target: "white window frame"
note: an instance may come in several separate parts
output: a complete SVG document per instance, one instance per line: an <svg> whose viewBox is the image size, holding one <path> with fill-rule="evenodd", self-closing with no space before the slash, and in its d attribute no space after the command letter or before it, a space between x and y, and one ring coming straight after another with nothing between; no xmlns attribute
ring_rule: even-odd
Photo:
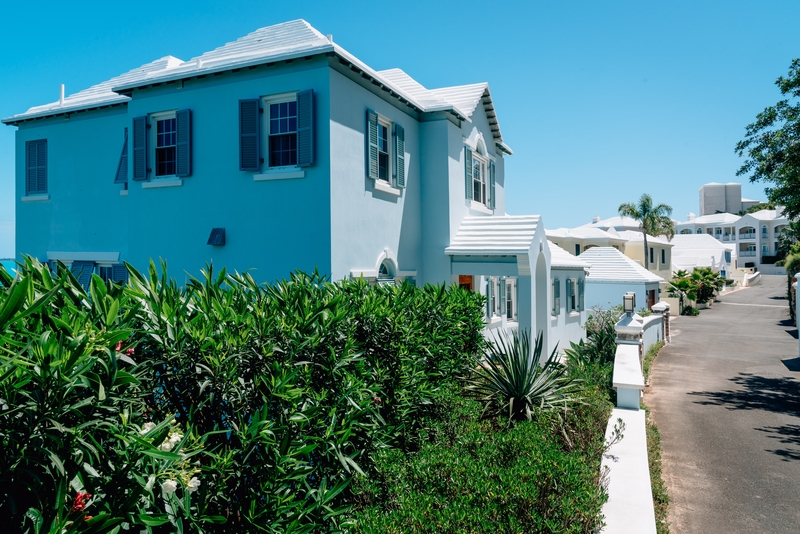
<svg viewBox="0 0 800 534"><path fill-rule="evenodd" d="M386 128L387 134L386 143L387 141L387 151L385 152L387 156L387 177L385 180L379 177L376 179L376 183L381 182L388 185L394 189L396 187L393 176L393 134L393 122L378 114L378 128L382 126ZM378 172L380 177L380 157L381 151L379 142L378 147L378 155L379 159L378 168Z"/></svg>
<svg viewBox="0 0 800 534"><path fill-rule="evenodd" d="M488 159L476 149L472 153L473 162L471 166L472 172L472 195L473 201L488 209L488 190L489 186L488 181ZM482 199L478 200L475 195L475 186L478 182L481 186ZM475 170L476 162L478 163L480 171L478 180L475 176Z"/></svg>
<svg viewBox="0 0 800 534"><path fill-rule="evenodd" d="M296 102L298 91L294 91L262 97L262 107L263 111L262 118L262 152L263 156L262 171L263 174L277 173L302 170L298 165L270 166L270 119L271 105L276 104L292 102ZM297 126L293 135L297 136ZM292 175L291 178L297 178L303 176L296 176Z"/></svg>
<svg viewBox="0 0 800 534"><path fill-rule="evenodd" d="M178 179L176 173L165 175L158 175L157 145L158 137L158 122L165 120L176 119L176 110L153 113L149 114L150 130L149 156L152 167L150 174L151 179L160 180L173 180ZM176 157L175 168L177 173L177 121L176 124Z"/></svg>

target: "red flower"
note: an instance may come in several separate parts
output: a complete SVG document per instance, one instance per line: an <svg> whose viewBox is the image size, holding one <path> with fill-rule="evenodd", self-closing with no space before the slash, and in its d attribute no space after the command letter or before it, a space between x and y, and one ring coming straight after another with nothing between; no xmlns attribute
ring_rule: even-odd
<svg viewBox="0 0 800 534"><path fill-rule="evenodd" d="M117 352L121 351L122 347L122 341L118 341L116 345L116 350Z"/></svg>
<svg viewBox="0 0 800 534"><path fill-rule="evenodd" d="M88 521L94 517L90 515L86 515L85 517L84 515L84 521Z"/></svg>
<svg viewBox="0 0 800 534"><path fill-rule="evenodd" d="M84 492L78 492L73 503L71 511L73 513L78 513L83 511L86 507L88 501L92 496L91 494Z"/></svg>

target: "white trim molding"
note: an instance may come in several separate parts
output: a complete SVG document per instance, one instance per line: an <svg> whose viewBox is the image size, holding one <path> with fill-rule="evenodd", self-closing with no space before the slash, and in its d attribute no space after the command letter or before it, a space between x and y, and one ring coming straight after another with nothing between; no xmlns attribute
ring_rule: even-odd
<svg viewBox="0 0 800 534"><path fill-rule="evenodd" d="M183 179L155 179L154 181L142 182L142 189L174 187L183 186Z"/></svg>
<svg viewBox="0 0 800 534"><path fill-rule="evenodd" d="M385 181L378 179L374 179L374 188L375 190L390 194L397 196L401 196L401 190L392 186Z"/></svg>
<svg viewBox="0 0 800 534"><path fill-rule="evenodd" d="M254 182L266 181L290 179L301 179L305 177L305 170L293 170L289 171L278 172L272 171L254 175Z"/></svg>
<svg viewBox="0 0 800 534"><path fill-rule="evenodd" d="M50 196L46 194L44 195L30 195L21 197L21 202L42 202L50 200Z"/></svg>
<svg viewBox="0 0 800 534"><path fill-rule="evenodd" d="M51 251L47 251L47 256L48 260L59 260L65 263L76 261L93 261L97 263L103 263L114 264L119 263L119 252L87 252L67 251L63 252Z"/></svg>

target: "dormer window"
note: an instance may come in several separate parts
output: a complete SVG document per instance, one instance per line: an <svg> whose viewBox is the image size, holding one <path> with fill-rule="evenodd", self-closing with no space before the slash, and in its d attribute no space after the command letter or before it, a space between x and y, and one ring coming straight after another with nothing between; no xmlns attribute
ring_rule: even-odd
<svg viewBox="0 0 800 534"><path fill-rule="evenodd" d="M472 207L495 209L495 165L491 158L487 155L485 146L480 138L474 150L470 146L465 146L465 186L467 199L473 202Z"/></svg>

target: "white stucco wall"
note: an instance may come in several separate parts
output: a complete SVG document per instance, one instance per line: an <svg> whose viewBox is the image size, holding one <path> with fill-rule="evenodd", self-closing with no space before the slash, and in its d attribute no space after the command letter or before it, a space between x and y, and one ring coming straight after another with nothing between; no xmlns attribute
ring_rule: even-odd
<svg viewBox="0 0 800 534"><path fill-rule="evenodd" d="M585 338L584 326L589 312L586 306L582 312L566 313L567 301L566 279L585 279L583 268L577 269L551 268L550 278L551 282L549 292L552 293L552 279L558 279L560 283L560 304L557 316L553 314L553 294L549 296L550 308L550 325L551 333L549 342L551 351L557 348L560 353L570 347L571 342L576 343Z"/></svg>

